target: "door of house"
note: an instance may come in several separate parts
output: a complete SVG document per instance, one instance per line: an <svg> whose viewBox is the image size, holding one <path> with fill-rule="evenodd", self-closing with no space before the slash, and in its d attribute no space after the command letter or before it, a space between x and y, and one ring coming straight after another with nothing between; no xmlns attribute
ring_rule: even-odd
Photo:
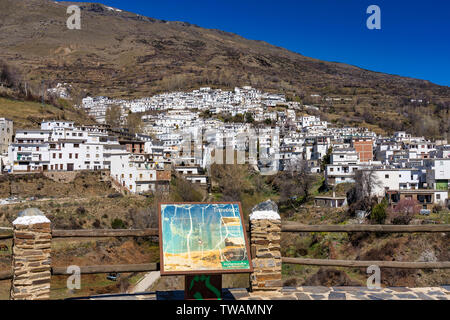
<svg viewBox="0 0 450 320"><path fill-rule="evenodd" d="M69 164L71 163L67 164L67 171L74 171L74 164Z"/></svg>

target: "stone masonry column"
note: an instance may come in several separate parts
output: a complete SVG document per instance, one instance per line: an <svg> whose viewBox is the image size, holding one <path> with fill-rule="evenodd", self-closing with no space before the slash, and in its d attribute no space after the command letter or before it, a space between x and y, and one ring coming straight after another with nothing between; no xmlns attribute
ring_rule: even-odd
<svg viewBox="0 0 450 320"><path fill-rule="evenodd" d="M254 269L250 279L252 291L259 290L276 290L281 289L282 285L280 239L281 241L281 219L278 213L278 207L273 201L269 200L259 204L253 208L250 217L251 232L250 236L252 260Z"/></svg>
<svg viewBox="0 0 450 320"><path fill-rule="evenodd" d="M11 300L35 300L50 299L50 289L51 267L50 259L51 247L51 234L50 219L49 221L39 209L29 208L19 213L18 217L13 223L14 231L13 254L12 264L13 272L13 278L10 295Z"/></svg>

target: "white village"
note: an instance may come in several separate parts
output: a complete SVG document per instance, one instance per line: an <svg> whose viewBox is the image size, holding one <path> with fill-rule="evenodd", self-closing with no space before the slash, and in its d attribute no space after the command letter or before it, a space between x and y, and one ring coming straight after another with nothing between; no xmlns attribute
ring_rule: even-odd
<svg viewBox="0 0 450 320"><path fill-rule="evenodd" d="M235 152L242 152L241 164L247 163L266 175L293 168L300 162L306 162L302 169L314 173L323 174L328 185L333 187L341 183L353 183L357 172L373 173L375 184L371 190L373 196L387 199L394 204L402 199L413 199L418 201L425 211L435 205L448 206L448 193L450 177L450 145L445 141L430 141L405 132L396 132L391 136L379 136L365 128L347 127L334 127L329 123L310 113L315 107L287 101L284 95L265 93L249 86L227 91L205 87L189 92L170 92L131 101L112 99L105 97L85 97L79 107L98 121L97 125L81 126L69 121L49 121L41 123L41 129L17 128L13 139L13 122L7 119L1 119L2 163L2 173L46 172L51 173L88 170L107 170L114 184L127 192L140 194L169 188L171 169L181 174L188 180L208 189L208 170L212 163L229 163L230 159L222 160L223 154L230 155L232 165ZM113 106L120 106L120 123L125 124L130 113L142 114L142 131L132 134L120 128L113 128L106 123L106 113ZM317 197L316 204L337 207L347 204L344 197ZM195 148L184 148L192 142ZM66 90L59 91L65 98Z"/></svg>

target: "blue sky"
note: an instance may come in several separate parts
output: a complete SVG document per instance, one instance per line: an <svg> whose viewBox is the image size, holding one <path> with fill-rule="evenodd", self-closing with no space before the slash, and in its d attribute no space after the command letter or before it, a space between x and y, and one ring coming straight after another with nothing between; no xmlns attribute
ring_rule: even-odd
<svg viewBox="0 0 450 320"><path fill-rule="evenodd" d="M347 63L371 70L429 80L438 84L450 86L450 0L369 0L238 0L157 0L96 0L106 5L158 19L184 21L208 28L213 28L235 33L250 39L262 40L314 58ZM368 30L365 22L369 16L366 12L368 5L378 5L381 10L381 30Z"/></svg>

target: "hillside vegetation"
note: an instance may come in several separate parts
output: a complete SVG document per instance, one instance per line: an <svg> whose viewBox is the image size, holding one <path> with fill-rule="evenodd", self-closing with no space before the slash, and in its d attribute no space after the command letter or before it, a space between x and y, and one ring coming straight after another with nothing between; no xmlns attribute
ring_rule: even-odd
<svg viewBox="0 0 450 320"><path fill-rule="evenodd" d="M24 101L0 97L0 116L5 117L14 121L14 129L21 128L39 128L42 121L51 120L62 120L73 121L79 124L93 124L95 121L88 117L86 113L73 107L69 103L65 103L60 107L48 104L47 103L43 105L41 103L32 101Z"/></svg>
<svg viewBox="0 0 450 320"><path fill-rule="evenodd" d="M0 117L5 117L14 121L14 129L21 128L33 128L40 127L40 122L48 120L64 120L73 121L79 124L92 124L96 123L84 111L73 106L73 102L65 99L59 98L52 94L45 94L42 97L42 89L36 84L30 84L25 80L21 70L0 59Z"/></svg>
<svg viewBox="0 0 450 320"><path fill-rule="evenodd" d="M308 180L309 190L297 197L279 191L280 186L296 185L295 181L286 181L288 176L263 177L243 166L224 165L213 168L212 177L213 182L212 193L208 196L200 189L174 174L172 178L170 194L155 194L149 197L117 194L108 182L104 182L99 173L81 173L71 182L66 184L55 182L39 175L3 178L0 182L0 193L7 196L13 182L20 191L23 197L47 195L50 188L54 197L0 206L0 227L9 227L20 211L30 207L36 207L43 211L52 222L53 228L60 229L158 228L158 202L186 201L207 201L241 201L246 222L253 206L270 198L278 204L283 223L322 224L348 224L359 223L346 209L318 208L313 205L313 195L329 193L320 191L322 179L317 175ZM339 233L317 233L283 233L281 241L282 256L323 259L409 261L449 261L450 251L448 247L449 235L444 233L428 234ZM52 259L57 266L76 264L82 265L159 262L158 245L150 238L128 239L95 239L59 241L54 241ZM285 285L365 285L367 275L364 268L322 268L307 266L283 264L283 280ZM382 270L382 284L389 286L429 286L446 284L450 278L449 270ZM52 277L52 296L56 298L112 292L123 292L135 279L136 275L130 275L126 281L118 283L107 282L104 275L87 276L82 290L74 293L66 290L62 277ZM432 223L448 223L449 211L443 209L428 216L415 215L413 222L417 224ZM179 280L171 278L156 285L156 290L177 289L182 284ZM0 252L0 269L10 265L11 252ZM232 277L226 281L245 287L249 278ZM10 282L4 281L0 283L0 298L7 295ZM350 184L336 190L338 194L345 194ZM6 244L11 247L10 241Z"/></svg>

